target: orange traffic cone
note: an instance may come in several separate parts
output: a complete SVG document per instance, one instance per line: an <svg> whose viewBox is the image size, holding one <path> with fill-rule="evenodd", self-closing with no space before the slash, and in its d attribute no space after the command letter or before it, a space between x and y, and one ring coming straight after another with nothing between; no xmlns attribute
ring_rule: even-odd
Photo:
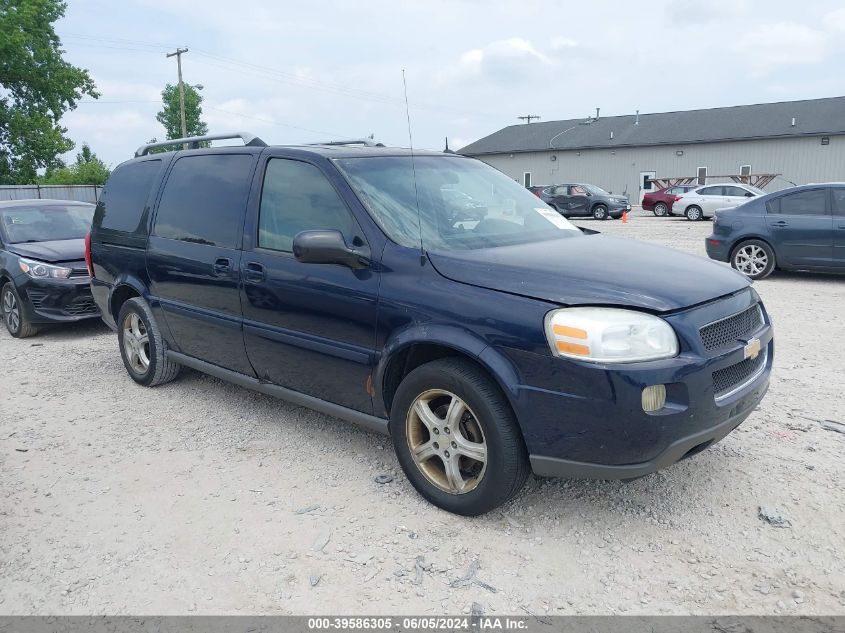
<svg viewBox="0 0 845 633"><path fill-rule="evenodd" d="M622 223L624 224L628 223L628 214L627 210L623 210L622 219Z"/></svg>

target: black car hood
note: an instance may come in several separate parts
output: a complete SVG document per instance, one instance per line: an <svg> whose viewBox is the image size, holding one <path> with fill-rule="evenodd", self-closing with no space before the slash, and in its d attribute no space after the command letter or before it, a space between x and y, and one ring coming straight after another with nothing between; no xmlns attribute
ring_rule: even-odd
<svg viewBox="0 0 845 633"><path fill-rule="evenodd" d="M749 280L728 266L672 249L627 239L613 238L595 234L522 245L467 251L429 252L429 257L434 267L441 275L458 282L544 300L563 305L622 305L658 312L677 310L733 293L749 286Z"/></svg>
<svg viewBox="0 0 845 633"><path fill-rule="evenodd" d="M75 239L10 244L6 245L6 250L23 257L30 258L49 263L57 263L83 260L85 247L84 239Z"/></svg>

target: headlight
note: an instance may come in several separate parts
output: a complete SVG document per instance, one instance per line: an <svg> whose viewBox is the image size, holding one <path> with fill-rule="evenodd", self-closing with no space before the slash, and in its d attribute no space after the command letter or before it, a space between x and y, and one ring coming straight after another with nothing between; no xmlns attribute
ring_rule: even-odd
<svg viewBox="0 0 845 633"><path fill-rule="evenodd" d="M606 363L621 363L652 360L675 357L679 350L678 339L670 325L660 318L636 311L612 308L586 308L566 308L553 311L547 314L545 320L546 336L553 354L557 356Z"/></svg>
<svg viewBox="0 0 845 633"><path fill-rule="evenodd" d="M36 279L67 279L73 271L69 268L63 267L23 258L19 258L19 263L20 269L29 276Z"/></svg>

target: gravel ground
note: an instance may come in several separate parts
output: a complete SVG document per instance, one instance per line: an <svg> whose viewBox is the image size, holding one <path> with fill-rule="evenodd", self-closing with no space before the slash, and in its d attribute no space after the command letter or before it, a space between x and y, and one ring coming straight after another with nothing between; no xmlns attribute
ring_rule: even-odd
<svg viewBox="0 0 845 633"><path fill-rule="evenodd" d="M845 614L845 496L842 492L844 434L823 428L823 421L844 422L842 400L845 370L845 278L781 273L755 284L774 318L778 347L771 389L761 408L724 441L688 461L630 483L531 479L522 494L502 510L474 519L454 517L423 502L404 479L387 440L325 416L185 370L178 382L152 390L136 387L122 367L114 334L95 323L45 331L35 339L17 340L0 331L0 614L358 613L401 614L469 613L471 608L490 614ZM710 225L633 213L630 223L583 221L583 225L622 236L665 244L704 256L703 241ZM760 505L789 518L788 527L776 527L759 517ZM381 473L394 477L380 486L373 479Z"/></svg>

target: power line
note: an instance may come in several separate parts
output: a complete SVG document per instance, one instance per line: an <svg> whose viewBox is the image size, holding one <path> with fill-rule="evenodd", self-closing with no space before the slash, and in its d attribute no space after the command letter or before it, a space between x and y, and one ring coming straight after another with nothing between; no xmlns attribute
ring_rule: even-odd
<svg viewBox="0 0 845 633"><path fill-rule="evenodd" d="M542 118L538 115L526 115L524 116L518 116L517 118L521 120L525 120L526 124L530 124L533 119L538 119Z"/></svg>

